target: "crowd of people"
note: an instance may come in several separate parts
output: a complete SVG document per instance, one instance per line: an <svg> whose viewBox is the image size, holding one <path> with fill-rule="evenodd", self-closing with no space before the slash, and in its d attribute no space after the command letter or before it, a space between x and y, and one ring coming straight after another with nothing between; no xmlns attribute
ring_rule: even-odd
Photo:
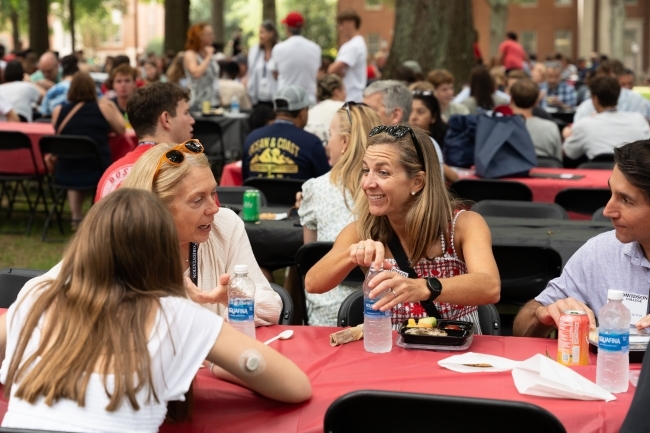
<svg viewBox="0 0 650 433"><path fill-rule="evenodd" d="M43 53L35 70L33 55L5 59L0 90L0 112L9 122L34 121L36 116L50 118L56 133L92 136L100 149L101 165L45 158L55 178L70 185L97 182L95 202L85 218L82 214L83 193L70 189L68 195L75 235L60 264L27 284L0 324L0 341L6 352L0 375L10 402L3 426L94 430L98 412L107 420L106 431L155 430L164 420L167 402L183 400L202 361L217 376L246 386L269 398L300 403L312 395L308 378L296 365L271 349L234 331L227 323L227 287L235 264L246 264L255 286L255 325L278 324L282 303L255 259L243 222L233 211L219 206L215 179L203 145L193 138L194 113L235 104L250 112L250 129L242 148L242 177L291 178L305 181L296 199L305 242L333 241L333 249L306 274L305 285L309 325L336 326L339 306L359 286L344 281L354 267L399 270L381 273L370 281L371 297L383 296L373 308L391 312L393 328L407 318L432 317L471 321L481 334L477 306L499 302L500 281L487 222L448 192L447 184L459 177L443 156L452 121L468 115L522 116L537 156L566 164L611 153L616 164L610 182L613 195L605 210L617 229L593 239L577 252L558 279L520 311L513 328L516 335L547 336L564 308L587 310L593 323L612 281L647 292L645 281L650 234L644 223L650 215L650 128L650 102L631 90L630 74L620 61L595 56L589 66L580 59L575 66L563 55L536 62L509 32L491 69L478 60L469 77L457 77L441 67L425 73L416 60L403 62L390 80L382 79L387 51L369 57L357 12L343 9L336 17L341 46L335 59L324 58L320 47L302 35L306 19L293 11L282 20L284 41L274 22L264 20L259 29L259 42L246 50L237 34L229 57L213 44L213 28L202 22L189 28L184 51L159 58L149 55L134 67L125 55L106 59L107 80L97 80L78 52L58 59L56 52ZM108 134L123 134L128 125L138 137L138 147L116 161L111 161ZM241 357L252 354L266 363L262 371L252 372L241 367ZM551 116L559 110L575 111L574 123L563 128ZM618 263L621 272L609 274L610 263ZM647 316L636 325L650 328ZM457 95L454 85L468 83Z"/></svg>

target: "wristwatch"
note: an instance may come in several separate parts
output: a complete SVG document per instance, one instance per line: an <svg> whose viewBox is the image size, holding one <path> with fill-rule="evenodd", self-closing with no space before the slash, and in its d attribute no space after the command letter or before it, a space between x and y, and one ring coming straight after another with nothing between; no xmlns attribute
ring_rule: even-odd
<svg viewBox="0 0 650 433"><path fill-rule="evenodd" d="M439 279L435 278L425 278L427 287L430 292L430 296L425 302L429 303L435 300L441 293L442 289L442 285Z"/></svg>

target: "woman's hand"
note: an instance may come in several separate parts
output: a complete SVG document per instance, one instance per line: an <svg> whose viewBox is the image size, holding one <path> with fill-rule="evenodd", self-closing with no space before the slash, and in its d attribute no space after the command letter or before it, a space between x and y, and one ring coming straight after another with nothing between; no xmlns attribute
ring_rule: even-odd
<svg viewBox="0 0 650 433"><path fill-rule="evenodd" d="M390 263L384 262L384 271L375 276L368 284L372 290L368 296L372 299L382 296L374 305L372 309L386 311L401 303L410 302L414 303L423 301L429 298L430 293L426 286L426 281L422 279L418 279L406 278L396 272L388 272L385 270L393 268Z"/></svg>
<svg viewBox="0 0 650 433"><path fill-rule="evenodd" d="M372 266L373 268L378 269L384 264L385 250L383 244L380 242L373 241L371 238L351 245L349 248L350 260L357 265L364 267L368 267Z"/></svg>
<svg viewBox="0 0 650 433"><path fill-rule="evenodd" d="M219 278L219 285L209 292L203 292L194 284L190 278L186 277L184 279L184 284L187 293L191 300L200 304L212 304L219 303L225 305L227 305L228 296L227 291L230 277L229 274L222 274Z"/></svg>

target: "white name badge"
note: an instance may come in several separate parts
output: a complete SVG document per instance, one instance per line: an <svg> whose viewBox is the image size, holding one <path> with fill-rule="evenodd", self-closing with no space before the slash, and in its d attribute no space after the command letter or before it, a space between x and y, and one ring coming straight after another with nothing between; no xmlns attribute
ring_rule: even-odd
<svg viewBox="0 0 650 433"><path fill-rule="evenodd" d="M624 298L622 302L630 311L631 315L631 325L633 325L641 319L647 315L648 299L648 295L643 295L631 293L624 293Z"/></svg>

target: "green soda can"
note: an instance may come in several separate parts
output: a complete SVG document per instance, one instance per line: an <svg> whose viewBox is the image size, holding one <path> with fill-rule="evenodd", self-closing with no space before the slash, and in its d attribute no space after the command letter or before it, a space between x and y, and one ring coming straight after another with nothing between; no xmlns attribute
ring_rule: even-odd
<svg viewBox="0 0 650 433"><path fill-rule="evenodd" d="M259 221L260 211L260 195L259 190L255 190L245 190L243 197L243 201L242 220L246 222L255 222Z"/></svg>

